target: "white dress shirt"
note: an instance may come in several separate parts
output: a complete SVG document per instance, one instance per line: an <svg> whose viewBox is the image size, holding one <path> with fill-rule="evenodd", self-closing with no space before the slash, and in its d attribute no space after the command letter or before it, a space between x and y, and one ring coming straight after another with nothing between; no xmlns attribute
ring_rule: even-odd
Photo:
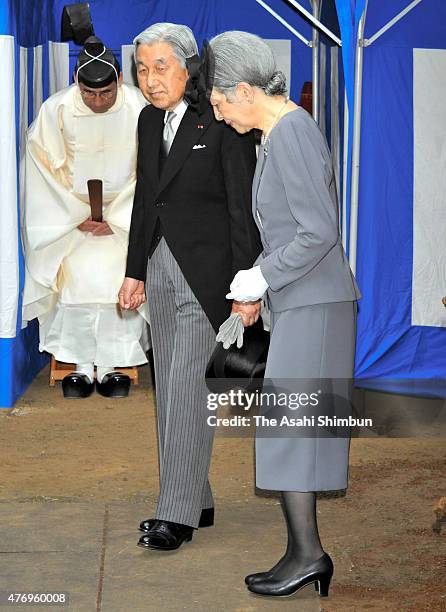
<svg viewBox="0 0 446 612"><path fill-rule="evenodd" d="M188 105L186 101L183 98L180 103L173 110L176 116L172 119L171 124L173 131L175 135L187 109ZM169 111L165 111L164 124L165 124L167 120L167 116Z"/></svg>

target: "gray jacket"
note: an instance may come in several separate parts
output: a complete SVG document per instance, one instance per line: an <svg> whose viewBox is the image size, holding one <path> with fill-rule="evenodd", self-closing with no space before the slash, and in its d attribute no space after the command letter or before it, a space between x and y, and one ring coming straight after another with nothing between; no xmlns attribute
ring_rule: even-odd
<svg viewBox="0 0 446 612"><path fill-rule="evenodd" d="M337 196L333 169L330 155L326 142L317 125L305 110L299 108L284 116L272 130L267 145L267 157L261 145L253 185L253 214L260 232L264 250L257 261L269 286L268 293L269 306L274 312L314 304L356 300L361 297L342 245L339 230Z"/></svg>

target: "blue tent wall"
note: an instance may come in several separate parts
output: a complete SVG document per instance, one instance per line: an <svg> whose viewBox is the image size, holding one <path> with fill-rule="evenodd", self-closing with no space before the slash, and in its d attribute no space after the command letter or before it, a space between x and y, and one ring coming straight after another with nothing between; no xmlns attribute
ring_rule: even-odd
<svg viewBox="0 0 446 612"><path fill-rule="evenodd" d="M363 293L358 320L358 336L356 366L356 375L361 378L375 378L374 386L391 389L382 379L412 379L405 389L410 393L416 379L444 378L446 371L446 334L443 328L411 326L413 222L413 47L446 49L446 4L441 0L424 0L398 23L364 50L363 93L358 238L357 279ZM406 0L397 0L390 3L383 0L370 0L367 15L365 38L371 36L408 4ZM403 393L405 386L400 384L398 390Z"/></svg>
<svg viewBox="0 0 446 612"><path fill-rule="evenodd" d="M122 44L130 44L135 35L152 23L162 21L185 23L191 27L199 43L225 30L236 29L251 31L265 38L278 39L291 39L292 51L291 96L298 101L303 83L311 80L311 49L304 45L253 0L228 0L224 3L219 0L129 0L125 3L120 0L90 0L90 8L96 33L105 40L110 47L119 50ZM48 41L59 41L62 8L70 0L4 0L0 5L0 34L14 35L16 56L16 115L18 119L19 89L19 46L28 47L28 91L29 119L32 120L32 47L43 45L43 98L48 97ZM0 407L10 407L24 391L47 361L48 357L38 352L38 328L35 320L25 330L21 330L21 321L19 315L16 338L0 339ZM269 4L290 23L307 37L311 39L311 26L291 7L282 0L270 0ZM20 286L23 290L23 258L20 252ZM19 162L18 142L19 128L17 123L17 167ZM304 5L310 10L310 1L305 0ZM70 43L71 49L78 51L79 47Z"/></svg>

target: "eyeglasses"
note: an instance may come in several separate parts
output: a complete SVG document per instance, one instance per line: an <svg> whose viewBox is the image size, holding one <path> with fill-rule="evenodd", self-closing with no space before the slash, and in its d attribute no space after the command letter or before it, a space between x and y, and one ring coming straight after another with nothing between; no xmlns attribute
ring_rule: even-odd
<svg viewBox="0 0 446 612"><path fill-rule="evenodd" d="M112 100L115 95L116 92L112 90L96 92L91 90L85 90L80 88L80 90L82 97L88 99L88 100L92 100L98 97L103 100L109 101Z"/></svg>

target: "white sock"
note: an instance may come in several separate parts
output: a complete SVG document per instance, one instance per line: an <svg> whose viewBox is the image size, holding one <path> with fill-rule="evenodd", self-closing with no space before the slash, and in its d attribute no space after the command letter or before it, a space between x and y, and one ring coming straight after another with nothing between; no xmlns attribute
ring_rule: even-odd
<svg viewBox="0 0 446 612"><path fill-rule="evenodd" d="M76 364L76 372L83 374L85 374L90 380L90 382L93 382L94 378L94 364L92 363L83 363L81 364Z"/></svg>
<svg viewBox="0 0 446 612"><path fill-rule="evenodd" d="M114 367L112 366L97 366L97 371L96 373L98 382L101 383L103 378L106 374L114 371Z"/></svg>

